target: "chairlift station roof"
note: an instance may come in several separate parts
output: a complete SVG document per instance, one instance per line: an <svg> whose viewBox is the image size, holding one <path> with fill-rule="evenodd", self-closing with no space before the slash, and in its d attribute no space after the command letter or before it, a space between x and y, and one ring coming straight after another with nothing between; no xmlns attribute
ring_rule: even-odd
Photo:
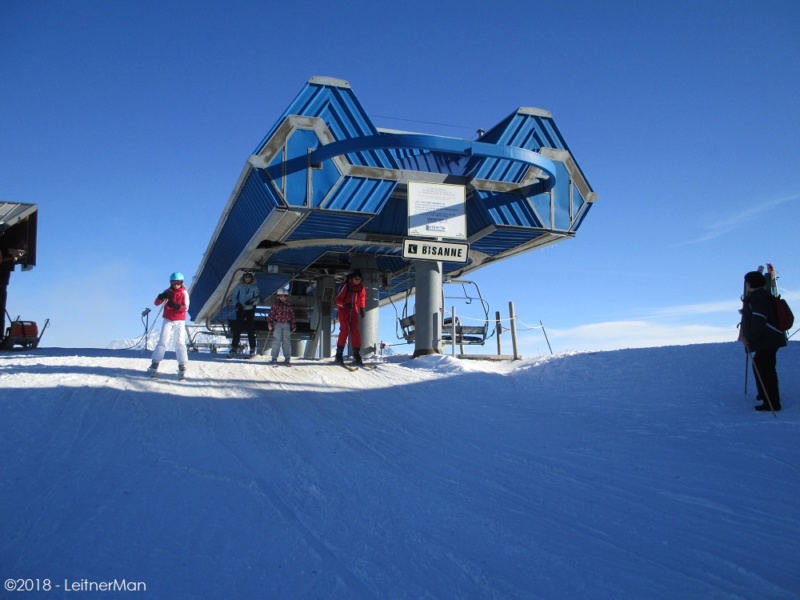
<svg viewBox="0 0 800 600"><path fill-rule="evenodd" d="M465 185L467 240L470 246L467 264L442 262L442 275L455 278L495 261L573 237L596 198L548 110L521 107L480 136L477 141L376 128L347 81L325 77L312 77L247 159L192 282L190 314L195 321L218 319L224 307L226 292L242 269L255 269L263 299L293 280L312 281L326 275L340 275L350 269L354 255L370 261L381 274L380 304L406 294L414 285L413 262L402 258L403 240L408 237L408 182Z"/></svg>
<svg viewBox="0 0 800 600"><path fill-rule="evenodd" d="M24 250L25 254L17 261L24 270L32 269L36 264L37 251L38 206L34 204L0 201L0 251L5 255L10 249Z"/></svg>

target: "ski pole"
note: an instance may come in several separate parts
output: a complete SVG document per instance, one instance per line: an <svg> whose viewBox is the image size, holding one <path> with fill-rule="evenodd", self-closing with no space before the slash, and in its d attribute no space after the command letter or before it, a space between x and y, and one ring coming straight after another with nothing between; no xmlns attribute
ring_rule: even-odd
<svg viewBox="0 0 800 600"><path fill-rule="evenodd" d="M748 391L748 372L749 354L747 350L746 349L745 357L745 361L744 382L744 394L746 395Z"/></svg>
<svg viewBox="0 0 800 600"><path fill-rule="evenodd" d="M767 403L774 417L777 418L777 416L765 387L763 380L757 367L753 360L753 368L760 384L761 384L761 389L765 397Z"/></svg>

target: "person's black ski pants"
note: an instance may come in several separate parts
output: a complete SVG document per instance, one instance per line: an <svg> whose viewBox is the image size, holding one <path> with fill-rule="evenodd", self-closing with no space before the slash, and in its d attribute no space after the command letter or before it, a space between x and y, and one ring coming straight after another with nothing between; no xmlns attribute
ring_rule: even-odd
<svg viewBox="0 0 800 600"><path fill-rule="evenodd" d="M766 401L765 394L774 408L780 406L780 398L776 365L777 355L777 347L776 349L760 350L755 352L753 358L753 368L757 386L758 396Z"/></svg>

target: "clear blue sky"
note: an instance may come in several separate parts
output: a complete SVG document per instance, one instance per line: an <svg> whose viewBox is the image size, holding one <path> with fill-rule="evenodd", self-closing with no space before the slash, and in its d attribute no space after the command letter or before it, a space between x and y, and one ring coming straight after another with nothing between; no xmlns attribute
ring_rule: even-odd
<svg viewBox="0 0 800 600"><path fill-rule="evenodd" d="M7 310L14 316L52 323L42 345L103 347L111 340L141 333L140 313L166 285L172 270L194 274L248 155L312 75L347 79L377 126L469 138L480 128L487 129L522 105L549 109L599 198L574 240L485 268L474 274L493 309L505 314L510 300L525 323L545 322L555 351L655 345L735 339L742 274L769 260L778 268L786 298L800 300L800 110L800 4L794 0L638 2L429 1L209 1L117 0L4 0L0 5L0 200L39 204L38 267L12 276ZM394 332L392 309L382 311L382 331ZM542 352L538 337L526 354Z"/></svg>

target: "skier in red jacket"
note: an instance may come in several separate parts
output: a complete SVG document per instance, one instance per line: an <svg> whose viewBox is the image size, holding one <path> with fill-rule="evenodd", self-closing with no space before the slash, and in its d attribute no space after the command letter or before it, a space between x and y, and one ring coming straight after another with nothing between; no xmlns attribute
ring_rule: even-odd
<svg viewBox="0 0 800 600"><path fill-rule="evenodd" d="M344 284L336 298L336 302L340 327L335 358L335 362L343 365L343 352L349 336L353 350L353 362L357 364L363 364L360 352L361 343L360 326L360 319L364 316L366 301L366 292L362 280L361 272L358 268L348 274Z"/></svg>
<svg viewBox="0 0 800 600"><path fill-rule="evenodd" d="M164 319L159 341L151 357L152 361L147 373L155 379L159 364L165 355L167 345L171 338L175 338L175 350L178 361L179 375L180 380L185 380L188 357L186 342L187 335L185 325L186 317L189 306L189 294L184 284L184 275L179 272L173 272L170 277L170 287L156 297L154 304L159 306L165 303L163 314Z"/></svg>

